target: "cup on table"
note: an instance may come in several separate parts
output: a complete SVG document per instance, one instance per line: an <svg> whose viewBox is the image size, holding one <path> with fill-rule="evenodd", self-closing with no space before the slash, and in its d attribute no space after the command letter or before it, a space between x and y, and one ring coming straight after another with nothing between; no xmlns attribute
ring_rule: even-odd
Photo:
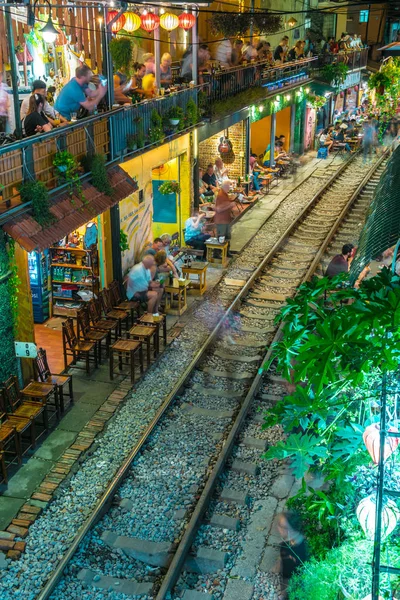
<svg viewBox="0 0 400 600"><path fill-rule="evenodd" d="M218 242L221 244L223 244L225 241L225 236L221 236L218 238Z"/></svg>
<svg viewBox="0 0 400 600"><path fill-rule="evenodd" d="M164 96L165 92L165 88L163 87L161 87L160 90L160 95L163 96Z"/></svg>
<svg viewBox="0 0 400 600"><path fill-rule="evenodd" d="M71 112L71 122L76 122L77 120L77 112Z"/></svg>

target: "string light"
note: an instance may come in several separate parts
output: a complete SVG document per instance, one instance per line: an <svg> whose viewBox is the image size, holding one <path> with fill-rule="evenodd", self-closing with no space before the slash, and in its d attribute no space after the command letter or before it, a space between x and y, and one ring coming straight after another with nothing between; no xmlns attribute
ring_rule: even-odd
<svg viewBox="0 0 400 600"><path fill-rule="evenodd" d="M286 100L289 101L291 100L291 98L290 94L287 94L286 96Z"/></svg>

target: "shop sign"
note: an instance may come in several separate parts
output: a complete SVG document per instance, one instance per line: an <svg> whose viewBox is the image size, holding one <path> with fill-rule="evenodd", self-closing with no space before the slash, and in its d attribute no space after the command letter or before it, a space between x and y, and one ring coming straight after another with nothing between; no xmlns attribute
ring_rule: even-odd
<svg viewBox="0 0 400 600"><path fill-rule="evenodd" d="M339 90L344 90L350 87L352 87L359 84L361 79L361 75L360 71L356 71L358 72L353 72L348 74L344 82L344 83L339 86Z"/></svg>
<svg viewBox="0 0 400 600"><path fill-rule="evenodd" d="M35 343L21 342L14 342L15 346L15 352L17 357L24 358L36 358L37 354L37 347Z"/></svg>

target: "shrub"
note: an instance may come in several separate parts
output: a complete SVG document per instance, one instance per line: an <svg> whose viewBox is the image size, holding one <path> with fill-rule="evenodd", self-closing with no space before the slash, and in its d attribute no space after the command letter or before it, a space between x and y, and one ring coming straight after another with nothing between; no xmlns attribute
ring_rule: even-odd
<svg viewBox="0 0 400 600"><path fill-rule="evenodd" d="M32 210L34 219L43 227L50 225L55 221L55 217L50 211L49 194L46 185L40 181L30 181L21 185L19 190L22 203L23 202L32 202Z"/></svg>

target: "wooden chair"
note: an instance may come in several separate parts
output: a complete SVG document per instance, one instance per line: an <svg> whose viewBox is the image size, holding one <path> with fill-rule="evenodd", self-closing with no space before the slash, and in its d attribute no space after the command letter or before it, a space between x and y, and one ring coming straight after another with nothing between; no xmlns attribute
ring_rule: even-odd
<svg viewBox="0 0 400 600"><path fill-rule="evenodd" d="M69 390L67 395L71 404L74 403L72 375L67 375L51 374L48 364L46 350L39 347L38 352L33 364L34 368L35 376L40 382L49 383L57 387L60 409L62 413L65 411L64 396L64 386L68 385Z"/></svg>
<svg viewBox="0 0 400 600"><path fill-rule="evenodd" d="M126 328L129 315L126 311L114 309L111 301L109 293L107 289L104 289L99 292L99 298L102 309L106 318L116 320L118 323L118 332L120 337L122 330L122 323L124 323Z"/></svg>
<svg viewBox="0 0 400 600"><path fill-rule="evenodd" d="M22 455L15 425L10 423L5 412L0 412L0 467L4 483L8 483L8 479L7 466L17 461L21 465ZM5 460L9 457L10 455L10 460Z"/></svg>
<svg viewBox="0 0 400 600"><path fill-rule="evenodd" d="M97 345L95 342L85 341L79 341L75 332L72 318L67 318L67 320L62 323L62 327L63 349L65 370L70 366L68 362L68 357L72 357L72 365L77 366L77 361L82 359L85 363L85 368L87 373L90 374L90 363L93 362L96 369L98 365L97 354Z"/></svg>
<svg viewBox="0 0 400 600"><path fill-rule="evenodd" d="M103 319L101 313L101 306L98 300L91 299L88 303L88 309L91 322L93 327L102 331L106 331L114 334L114 340L116 341L118 337L118 321L111 319Z"/></svg>
<svg viewBox="0 0 400 600"><path fill-rule="evenodd" d="M31 401L25 400L19 387L18 381L16 376L11 376L8 380L3 383L3 391L4 405L1 412L8 413L8 419L16 428L17 434L20 434L20 447L23 448L23 439L22 434L29 430L30 436L30 443L27 449L31 447L35 447L37 439L42 435L48 431L48 411L46 401L39 399ZM43 430L37 436L37 426L43 427Z"/></svg>
<svg viewBox="0 0 400 600"><path fill-rule="evenodd" d="M140 325L151 326L156 328L156 349L157 355L160 351L160 334L162 328L162 332L164 344L164 349L167 344L167 334L166 319L165 315L161 314L157 318L147 312L139 319L137 324Z"/></svg>
<svg viewBox="0 0 400 600"><path fill-rule="evenodd" d="M106 356L108 356L109 351L109 347L111 343L111 331L103 331L97 328L91 327L88 307L84 306L77 311L77 322L78 340L81 341L81 339L88 341L94 342L97 344L97 348L99 364L101 363L102 343L104 340L106 348Z"/></svg>
<svg viewBox="0 0 400 600"><path fill-rule="evenodd" d="M157 330L155 327L136 324L130 329L128 333L128 337L132 337L132 339L141 341L142 343L146 343L147 355L147 366L149 367L151 363L151 339L153 342L154 356L157 357Z"/></svg>
<svg viewBox="0 0 400 600"><path fill-rule="evenodd" d="M111 301L114 309L126 311L130 313L131 325L133 325L134 321L134 312L136 311L138 317L140 316L139 312L140 306L140 302L134 301L124 300L121 294L121 289L118 281L116 279L110 283L109 288L109 292Z"/></svg>
<svg viewBox="0 0 400 600"><path fill-rule="evenodd" d="M131 383L133 384L135 380L135 354L139 352L139 362L141 375L144 371L143 352L142 342L128 339L118 339L110 348L110 379L113 380L114 372L114 353L118 356L119 371L122 371L124 357L130 365L130 369Z"/></svg>

